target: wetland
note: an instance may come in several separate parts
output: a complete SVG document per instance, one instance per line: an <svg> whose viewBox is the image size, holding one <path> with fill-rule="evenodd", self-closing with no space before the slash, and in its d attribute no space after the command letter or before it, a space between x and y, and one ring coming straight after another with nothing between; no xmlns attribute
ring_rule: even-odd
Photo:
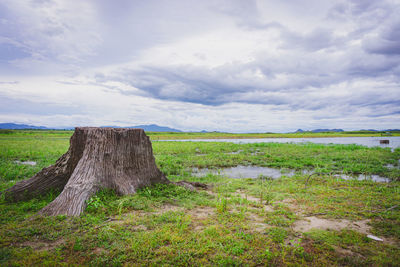
<svg viewBox="0 0 400 267"><path fill-rule="evenodd" d="M25 265L89 265L94 266L153 265L199 265L246 266L269 265L275 266L298 265L331 266L395 266L400 264L400 171L399 166L400 148L343 144L290 143L264 142L260 143L207 142L189 141L152 142L157 166L173 181L184 180L206 183L209 189L193 191L174 185L159 185L141 189L135 195L119 196L108 190L99 192L90 199L83 215L71 218L63 216L48 217L36 216L37 212L57 196L57 191L25 202L9 203L0 198L0 264L6 266ZM12 186L17 181L29 178L43 168L52 164L68 149L70 131L16 131L0 135L0 191ZM385 182L376 182L367 177L386 177ZM368 179L343 179L338 174ZM156 140L162 135L149 133L151 139ZM176 135L172 134L166 139L176 139Z"/></svg>

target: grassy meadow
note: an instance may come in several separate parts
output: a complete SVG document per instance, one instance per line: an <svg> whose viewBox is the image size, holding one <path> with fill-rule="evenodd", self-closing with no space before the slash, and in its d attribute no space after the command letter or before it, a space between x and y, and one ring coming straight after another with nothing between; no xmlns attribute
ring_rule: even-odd
<svg viewBox="0 0 400 267"><path fill-rule="evenodd" d="M76 265L101 266L185 266L189 265L224 266L385 266L400 266L400 149L372 148L355 145L286 144L268 143L240 144L216 142L156 142L162 139L230 138L364 136L365 133L240 134L210 133L150 133L157 165L172 181L186 180L206 183L210 188L193 192L174 185L158 185L140 190L136 195L120 196L109 190L101 191L91 198L83 215L71 218L65 216L41 217L35 214L57 196L57 191L25 202L9 203L0 198L0 266L6 266L72 266ZM71 131L1 131L0 136L0 191L10 187L18 181L29 178L44 167L51 165L68 149ZM296 170L296 175L273 180L264 176L254 179L234 179L214 174L198 177L192 174L192 169L217 169L240 165L279 168L283 171ZM359 175L378 175L390 178L391 183L378 183L370 180L340 179L334 174ZM20 164L15 161L33 161L38 164L34 166ZM384 241L376 241L366 236L370 234L379 237ZM314 170L314 175L305 174L302 170ZM382 133L368 133L379 137Z"/></svg>

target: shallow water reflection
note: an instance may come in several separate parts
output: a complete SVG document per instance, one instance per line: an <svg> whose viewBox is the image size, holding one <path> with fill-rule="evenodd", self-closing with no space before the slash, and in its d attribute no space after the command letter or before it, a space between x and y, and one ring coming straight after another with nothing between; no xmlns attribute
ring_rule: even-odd
<svg viewBox="0 0 400 267"><path fill-rule="evenodd" d="M218 169L194 169L192 175L199 177L206 176L207 174L211 174L223 176L235 179L246 178L252 178L254 179L263 176L275 179L281 178L282 176L291 177L298 173L305 175L309 175L315 172L311 170L307 170L297 171L289 169L279 169L266 167L252 166L246 166L238 165L240 166ZM362 174L357 176L351 176L344 174L335 174L334 177L341 178L347 180L355 179L360 180L370 180L378 182L390 182L389 178L382 177L378 175L368 175L366 176Z"/></svg>
<svg viewBox="0 0 400 267"><path fill-rule="evenodd" d="M396 136L396 137L391 136L387 137L383 136L384 137L344 137L322 138L270 138L248 139L198 139L176 140L159 140L162 141L171 141L194 142L229 142L241 144L252 143L269 143L273 142L278 143L304 143L311 142L309 143L328 144L354 144L361 145L369 147L386 147L394 149L400 147L400 137ZM389 140L389 144L381 144L380 141L383 140Z"/></svg>
<svg viewBox="0 0 400 267"><path fill-rule="evenodd" d="M230 178L236 178L234 179L243 178L257 178L261 176L261 175L269 177L275 179L282 177L283 175L291 177L295 174L295 170L290 170L286 172L282 170L273 168L266 167L252 166L238 166L234 167L225 168L217 170L211 169L204 168L206 169L199 169L194 171L193 175L198 176L204 176L210 173L217 175L226 176Z"/></svg>

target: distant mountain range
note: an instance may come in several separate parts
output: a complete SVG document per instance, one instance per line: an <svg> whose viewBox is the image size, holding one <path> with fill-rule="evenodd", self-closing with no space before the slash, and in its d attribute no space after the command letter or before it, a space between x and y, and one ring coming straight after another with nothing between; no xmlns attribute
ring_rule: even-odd
<svg viewBox="0 0 400 267"><path fill-rule="evenodd" d="M344 130L342 129L316 129L308 131L305 131L301 129L299 129L294 133L309 132L317 133L324 132L344 132Z"/></svg>
<svg viewBox="0 0 400 267"><path fill-rule="evenodd" d="M23 124L7 123L0 123L0 129L30 129L49 130L54 129L58 130L62 129L69 130L73 130L74 128L75 127L57 128L50 128L42 126L36 126ZM159 126L155 124L150 124L152 125L146 125L130 126L126 127L112 126L100 126L103 127L124 128L140 128L150 132L182 132L179 130L168 127L163 126Z"/></svg>
<svg viewBox="0 0 400 267"><path fill-rule="evenodd" d="M344 130L342 129L321 129L307 130L307 131L300 129L299 129L293 133L311 132L315 133L328 132L344 132ZM361 129L363 130L353 131L350 132L354 132L390 132L396 132L400 131L399 129L387 129L383 130L367 129L369 130Z"/></svg>
<svg viewBox="0 0 400 267"><path fill-rule="evenodd" d="M41 126L35 126L23 124L5 123L0 123L0 129L48 129L47 127Z"/></svg>
<svg viewBox="0 0 400 267"><path fill-rule="evenodd" d="M100 126L102 127L121 128L140 128L145 130L143 131L154 132L183 132L180 130L164 126L160 126L155 124L150 124L152 125L145 125L129 126L125 127L115 126Z"/></svg>

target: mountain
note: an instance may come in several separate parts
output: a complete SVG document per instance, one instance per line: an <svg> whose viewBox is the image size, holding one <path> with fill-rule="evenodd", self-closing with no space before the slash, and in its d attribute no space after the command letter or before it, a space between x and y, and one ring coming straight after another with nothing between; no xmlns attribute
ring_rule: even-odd
<svg viewBox="0 0 400 267"><path fill-rule="evenodd" d="M339 129L318 129L310 130L306 131L301 129L298 129L295 133L311 132L315 133L326 132L342 132L345 130Z"/></svg>
<svg viewBox="0 0 400 267"><path fill-rule="evenodd" d="M50 130L48 129L67 130L74 130L74 127L56 128L49 128L42 126L36 126L23 124L7 123L0 123L0 129L38 129L45 130L43 129ZM152 125L142 125L125 127L115 126L100 126L103 127L124 128L140 128L150 132L182 132L179 130L163 126L159 126L155 124L150 124Z"/></svg>
<svg viewBox="0 0 400 267"><path fill-rule="evenodd" d="M143 131L154 132L182 132L180 130L164 126L160 126L155 124L150 124L152 125L145 125L129 126L125 127L115 126L100 126L103 127L122 128L140 128L145 130Z"/></svg>
<svg viewBox="0 0 400 267"><path fill-rule="evenodd" d="M0 123L0 129L49 129L49 128L42 126L35 126L23 124L5 123Z"/></svg>
<svg viewBox="0 0 400 267"><path fill-rule="evenodd" d="M164 126L160 126L155 124L150 124L152 125L141 125L129 127L130 128L140 128L145 130L143 131L158 132L183 132L180 130Z"/></svg>
<svg viewBox="0 0 400 267"><path fill-rule="evenodd" d="M314 130L311 131L315 133L326 132L344 132L344 130L342 129L316 129Z"/></svg>

